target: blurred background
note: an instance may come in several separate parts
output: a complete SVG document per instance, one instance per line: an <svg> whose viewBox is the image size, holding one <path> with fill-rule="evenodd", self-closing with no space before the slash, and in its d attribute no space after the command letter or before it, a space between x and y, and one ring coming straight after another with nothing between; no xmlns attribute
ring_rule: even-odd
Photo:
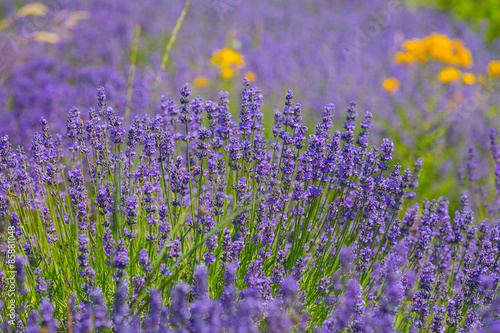
<svg viewBox="0 0 500 333"><path fill-rule="evenodd" d="M497 1L405 0L340 1L322 0L251 1L247 0L175 1L145 0L42 0L38 1L2 0L0 8L0 135L9 135L10 141L29 147L32 134L39 130L39 118L45 115L53 133L65 134L67 112L73 106L80 107L85 118L87 107L97 107L96 87L106 87L109 104L128 121L136 115L160 113L161 94L177 100L179 86L189 81L194 93L215 101L220 90L229 91L233 113L237 115L242 78L247 78L263 91L268 122L275 108L283 108L285 93L289 88L302 106L309 129L320 118L325 104L334 103L336 107L336 126L341 127L351 101L356 101L359 118L368 110L374 114L371 144L379 146L382 138L389 137L395 144L395 159L405 167L412 167L419 157L424 161L417 200L447 195L456 208L463 189L478 193L479 201L494 197L494 173L490 172L494 163L489 154L489 128L500 129L499 101L500 81L500 8Z"/></svg>

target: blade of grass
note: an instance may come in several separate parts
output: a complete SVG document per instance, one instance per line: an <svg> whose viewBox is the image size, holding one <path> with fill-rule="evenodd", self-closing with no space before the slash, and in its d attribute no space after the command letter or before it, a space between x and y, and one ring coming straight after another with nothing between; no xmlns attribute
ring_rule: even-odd
<svg viewBox="0 0 500 333"><path fill-rule="evenodd" d="M176 40L178 32L180 29L190 4L190 2L186 0L182 11L176 22L169 40L166 46L160 66L160 70L157 76L150 105L150 109L152 109L152 104L156 99L157 91L160 85L161 81L161 75L164 70L169 59L169 55L172 48Z"/></svg>
<svg viewBox="0 0 500 333"><path fill-rule="evenodd" d="M180 29L185 16L191 2L187 1L186 2L180 15L173 30L169 41L166 46L166 49L161 62L160 69L161 71L165 70L166 63L168 62L170 52L176 40L177 34ZM161 77L159 75L158 80L161 80Z"/></svg>

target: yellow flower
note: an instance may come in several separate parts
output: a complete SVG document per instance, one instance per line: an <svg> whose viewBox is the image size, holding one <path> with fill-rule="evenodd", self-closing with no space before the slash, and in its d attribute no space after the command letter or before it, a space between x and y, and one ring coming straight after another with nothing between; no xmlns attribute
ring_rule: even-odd
<svg viewBox="0 0 500 333"><path fill-rule="evenodd" d="M415 40L410 40L403 43L403 48L407 50L413 57L413 58L418 60L421 62L423 62L427 60L426 48L424 43L421 40L417 39L413 39Z"/></svg>
<svg viewBox="0 0 500 333"><path fill-rule="evenodd" d="M471 54L469 50L467 49L462 49L464 50L460 50L457 54L458 59L458 63L457 64L464 67L468 67L471 66L473 62Z"/></svg>
<svg viewBox="0 0 500 333"><path fill-rule="evenodd" d="M410 63L414 61L415 61L415 57L410 53L400 52L398 52L395 57L395 61L399 63Z"/></svg>
<svg viewBox="0 0 500 333"><path fill-rule="evenodd" d="M207 85L209 81L209 79L207 77L203 76L199 76L194 79L194 85L198 87L202 87Z"/></svg>
<svg viewBox="0 0 500 333"><path fill-rule="evenodd" d="M49 32L43 31L38 31L33 34L33 40L36 41L48 43L55 44L59 42L60 38L57 34Z"/></svg>
<svg viewBox="0 0 500 333"><path fill-rule="evenodd" d="M392 77L388 78L383 81L383 88L388 91L393 93L397 91L399 89L400 83L396 78Z"/></svg>
<svg viewBox="0 0 500 333"><path fill-rule="evenodd" d="M409 40L404 42L403 44L403 48L407 50L409 52L413 52L421 48L421 41L418 39L412 39L414 40Z"/></svg>
<svg viewBox="0 0 500 333"><path fill-rule="evenodd" d="M234 75L235 71L228 67L221 67L221 77L224 79L228 79L232 77Z"/></svg>
<svg viewBox="0 0 500 333"><path fill-rule="evenodd" d="M474 75L470 73L464 73L463 77L462 78L463 82L468 85L472 85L475 81L476 79Z"/></svg>
<svg viewBox="0 0 500 333"><path fill-rule="evenodd" d="M250 81L254 81L256 78L256 74L253 72L249 71L245 73L244 76L246 78Z"/></svg>
<svg viewBox="0 0 500 333"><path fill-rule="evenodd" d="M489 75L493 77L500 77L500 60L494 60L489 62L487 70Z"/></svg>
<svg viewBox="0 0 500 333"><path fill-rule="evenodd" d="M445 35L434 33L426 37L424 37L424 43L428 49L451 49L453 46L453 42Z"/></svg>
<svg viewBox="0 0 500 333"><path fill-rule="evenodd" d="M452 82L453 81L457 80L460 76L460 71L457 69L453 67L445 67L439 74L439 79L444 83Z"/></svg>
<svg viewBox="0 0 500 333"><path fill-rule="evenodd" d="M426 48L426 52L432 57L438 60L447 62L445 61L451 54L450 49L451 51L451 42L447 36L435 34L432 34L426 37L425 36L423 42Z"/></svg>
<svg viewBox="0 0 500 333"><path fill-rule="evenodd" d="M226 48L221 50L215 51L210 60L213 67L220 67L221 71L221 77L227 79L231 77L235 74L235 70L238 68L244 68L245 64L243 56L237 52L228 48Z"/></svg>

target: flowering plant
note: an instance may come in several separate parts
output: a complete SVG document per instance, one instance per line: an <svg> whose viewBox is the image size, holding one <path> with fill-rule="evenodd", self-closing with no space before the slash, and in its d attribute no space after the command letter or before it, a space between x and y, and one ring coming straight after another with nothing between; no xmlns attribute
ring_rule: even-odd
<svg viewBox="0 0 500 333"><path fill-rule="evenodd" d="M391 162L394 144L385 138L378 147L368 145L372 115L367 111L358 126L356 104L349 105L343 131L333 131L334 104L324 107L323 118L311 133L302 122L302 105L294 102L291 90L286 93L284 109L275 111L271 132L265 132L261 91L244 81L239 119L232 119L227 92L221 92L217 102L193 98L187 84L180 89L180 104L162 95L160 113L152 117L136 117L128 129L107 103L105 88L98 88L98 109L90 108L86 122L76 107L68 112L66 137L50 133L48 121L40 119L41 132L35 134L28 154L22 146L14 150L6 135L0 139L0 210L2 233L0 284L2 304L2 329L7 332L70 331L163 332L254 331L386 332L390 326L399 331L493 329L498 326L498 274L500 251L500 224L476 223L468 196L463 196L460 210L450 219L447 198L409 205L418 185L421 159L411 171ZM499 151L492 131L492 152ZM11 294L13 279L18 289Z"/></svg>

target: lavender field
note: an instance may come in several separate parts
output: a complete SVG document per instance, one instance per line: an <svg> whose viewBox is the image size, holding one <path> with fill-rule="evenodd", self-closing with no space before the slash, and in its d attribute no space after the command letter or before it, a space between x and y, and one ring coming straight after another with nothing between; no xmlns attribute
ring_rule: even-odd
<svg viewBox="0 0 500 333"><path fill-rule="evenodd" d="M469 16L473 1L451 4L443 0L352 0L207 1L113 0L8 0L0 3L0 332L210 332L500 332L500 72L500 42L495 29L495 1L485 1Z"/></svg>

